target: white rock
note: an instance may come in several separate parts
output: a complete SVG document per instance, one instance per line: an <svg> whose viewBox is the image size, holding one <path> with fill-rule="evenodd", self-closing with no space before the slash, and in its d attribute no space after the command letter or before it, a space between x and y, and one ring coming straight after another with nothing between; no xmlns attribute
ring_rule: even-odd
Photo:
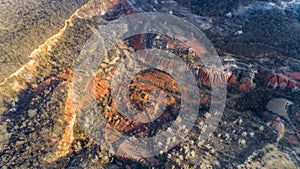
<svg viewBox="0 0 300 169"><path fill-rule="evenodd" d="M265 127L261 125L259 128L260 131L262 131L266 128Z"/></svg>
<svg viewBox="0 0 300 169"><path fill-rule="evenodd" d="M243 34L243 31L241 30L238 31L233 34L235 35L239 35Z"/></svg>
<svg viewBox="0 0 300 169"><path fill-rule="evenodd" d="M290 121L287 110L290 105L295 104L291 101L283 98L273 98L275 99L271 99L266 106L267 110L272 112L288 121Z"/></svg>
<svg viewBox="0 0 300 169"><path fill-rule="evenodd" d="M241 118L239 121L239 125L240 125L244 122L243 121Z"/></svg>
<svg viewBox="0 0 300 169"><path fill-rule="evenodd" d="M239 139L238 142L239 144L244 145L246 144L246 140L244 139Z"/></svg>
<svg viewBox="0 0 300 169"><path fill-rule="evenodd" d="M225 15L228 17L232 17L232 13L230 12Z"/></svg>
<svg viewBox="0 0 300 169"><path fill-rule="evenodd" d="M242 135L243 137L247 136L247 132L243 132Z"/></svg>
<svg viewBox="0 0 300 169"><path fill-rule="evenodd" d="M231 137L230 136L227 132L225 135L225 140L227 140Z"/></svg>

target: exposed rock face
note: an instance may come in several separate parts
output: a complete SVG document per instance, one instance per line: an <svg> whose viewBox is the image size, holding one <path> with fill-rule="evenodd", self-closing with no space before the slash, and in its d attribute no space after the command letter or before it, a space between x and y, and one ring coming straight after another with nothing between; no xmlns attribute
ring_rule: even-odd
<svg viewBox="0 0 300 169"><path fill-rule="evenodd" d="M92 0L80 8L70 17L60 31L49 39L42 45L31 53L30 61L0 84L0 134L4 137L0 137L0 167L7 168L105 168L146 168L152 165L158 168L229 168L276 167L299 168L299 121L299 81L284 76L283 70L299 72L299 56L296 47L298 35L298 23L296 17L287 15L289 11L267 10L260 3L249 10L242 6L252 4L250 0L245 4L238 1L228 1L230 7L217 6L218 13L200 10L196 6L202 3L207 7L214 7L207 1L191 1L192 10L174 1L127 1ZM151 99L156 98L160 104L164 104L168 107L155 122L155 127L151 124L135 123L122 116L113 105L110 82L113 75L132 70L131 63L125 64L123 69L117 71L116 66L122 58L132 57L133 51L147 47L161 48L178 54L195 74L200 91L201 99L197 122L189 133L185 125L178 126L178 131L188 132L187 139L168 151L161 152L154 157L143 159L135 154L128 155L123 151L135 152L132 145L124 141L121 134L142 137L152 136L167 129L176 117L181 96L177 84L169 74L154 69L142 71L133 78L129 86L130 92L129 99L137 109L145 110L152 106L150 117L159 114L156 108L158 104L149 105ZM73 101L78 95L72 93L72 82L76 76L73 71L76 60L86 42L95 32L97 25L104 24L121 16L144 11L156 11L174 14L186 19L205 31L222 54L221 58L227 71L216 68L210 69L204 65L196 65L197 58L188 46L195 43L169 37L151 35L135 37L117 45L105 56L89 85L84 90L93 90L93 96L82 97L80 106L75 108ZM218 114L207 113L209 109L211 84L220 84L228 82L228 97L225 110L216 130L203 141L200 134L213 127L204 122ZM281 118L278 114L270 112L265 107L273 97L290 99L296 107L292 108L288 107L282 108L291 121L279 120L284 127L279 129L273 121ZM101 134L102 126L113 130L118 130L120 135L106 134L102 143L97 140L97 134ZM101 114L94 114L84 109L94 97ZM106 143L110 139L118 150L113 154L104 150L106 146L113 146ZM156 97L152 90L160 90L166 93L167 101L163 102L161 97ZM98 124L101 115L107 122L106 127ZM178 137L174 136L159 144L168 144ZM16 27L6 23L2 29L17 29ZM172 65L172 59L160 61L168 66ZM283 36L281 31L291 32L291 36ZM289 26L277 28L282 22ZM182 90L186 91L190 84L186 84ZM132 117L136 118L141 115L132 113ZM206 53L201 44L198 49ZM289 54L295 54L291 59L287 59ZM190 94L190 104L195 102ZM118 149L120 145L125 145L123 150ZM254 22L257 22L263 26L255 26ZM31 24L24 24L31 30ZM85 119L85 113L92 115ZM20 32L27 30L19 27ZM93 127L91 132L86 126ZM182 68L176 66L175 71ZM274 13L279 17L272 17ZM80 6L82 2L75 3Z"/></svg>
<svg viewBox="0 0 300 169"><path fill-rule="evenodd" d="M32 51L42 44L48 39L59 31L64 25L65 20L69 18L76 10L87 2L87 0L65 0L61 1L55 0L50 0L36 1L32 0L26 1L5 0L0 2L0 10L2 11L0 15L0 69L1 73L0 77L0 81L2 81L8 76L16 71L24 64L29 61L28 57Z"/></svg>

